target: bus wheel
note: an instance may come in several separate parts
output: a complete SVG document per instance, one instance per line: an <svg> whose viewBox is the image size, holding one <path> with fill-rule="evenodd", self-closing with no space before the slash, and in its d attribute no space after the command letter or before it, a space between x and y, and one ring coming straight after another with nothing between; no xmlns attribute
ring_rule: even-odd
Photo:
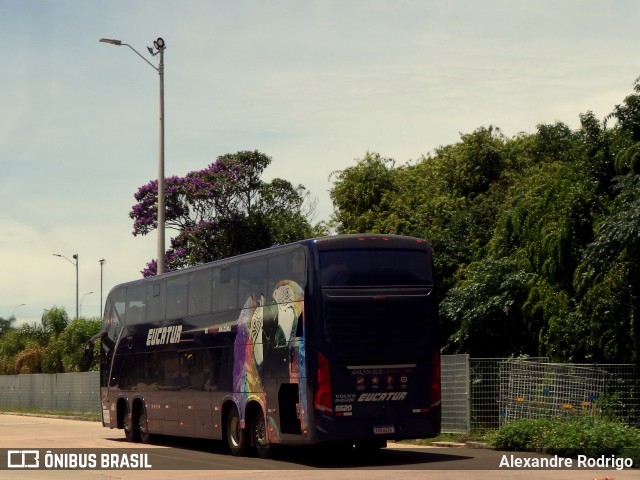
<svg viewBox="0 0 640 480"><path fill-rule="evenodd" d="M152 442L152 435L148 429L148 422L145 405L141 405L138 411L137 420L137 425L140 439L142 443L149 444Z"/></svg>
<svg viewBox="0 0 640 480"><path fill-rule="evenodd" d="M254 416L251 427L252 437L253 443L260 458L271 458L273 451L273 446L268 442L267 429L264 415L261 407L258 407Z"/></svg>
<svg viewBox="0 0 640 480"><path fill-rule="evenodd" d="M247 447L247 438L246 431L242 429L238 411L234 406L227 416L226 433L226 440L231 453L234 456L241 456L245 455Z"/></svg>
<svg viewBox="0 0 640 480"><path fill-rule="evenodd" d="M131 412L128 407L125 413L124 412L123 426L125 437L128 442L140 442L139 432L134 424L134 418Z"/></svg>

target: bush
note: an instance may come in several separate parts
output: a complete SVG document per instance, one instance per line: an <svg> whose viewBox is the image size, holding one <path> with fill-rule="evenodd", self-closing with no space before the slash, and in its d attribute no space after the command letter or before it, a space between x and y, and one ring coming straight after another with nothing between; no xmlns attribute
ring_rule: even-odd
<svg viewBox="0 0 640 480"><path fill-rule="evenodd" d="M511 423L501 428L496 434L493 441L494 445L500 450L517 451L535 451L544 448L545 439L554 427L554 421L546 419L533 420L529 419L523 419Z"/></svg>
<svg viewBox="0 0 640 480"><path fill-rule="evenodd" d="M640 466L640 431L617 421L598 417L579 416L566 420L557 419L521 420L515 421L501 428L494 437L494 446L502 450L540 451L565 457L576 457L580 454L590 457L612 456L631 458L636 466Z"/></svg>

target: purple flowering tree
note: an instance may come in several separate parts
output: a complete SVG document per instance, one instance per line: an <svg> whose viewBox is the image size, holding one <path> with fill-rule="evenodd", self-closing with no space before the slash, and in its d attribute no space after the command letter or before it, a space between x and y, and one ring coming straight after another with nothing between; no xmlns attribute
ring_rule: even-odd
<svg viewBox="0 0 640 480"><path fill-rule="evenodd" d="M173 270L279 244L291 242L312 236L313 230L302 207L308 194L303 186L294 187L290 182L277 178L269 182L261 181L263 170L271 163L271 158L257 151L242 151L234 154L223 155L203 170L190 172L184 177L170 177L165 179L166 201L166 227L176 231L177 235L171 239L170 249L165 254L167 270ZM137 202L132 208L130 215L134 222L133 236L148 234L157 228L157 181L153 181L139 188L135 196ZM157 261L151 260L142 272L144 276L156 275Z"/></svg>

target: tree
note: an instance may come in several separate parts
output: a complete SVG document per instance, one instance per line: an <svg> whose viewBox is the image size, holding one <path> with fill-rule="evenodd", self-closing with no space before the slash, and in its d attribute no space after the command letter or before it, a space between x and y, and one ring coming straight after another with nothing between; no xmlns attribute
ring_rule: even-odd
<svg viewBox="0 0 640 480"><path fill-rule="evenodd" d="M234 154L223 155L205 169L188 173L185 177L171 177L166 179L166 226L179 232L166 253L167 270L171 270L202 263L282 243L288 243L313 236L314 231L305 215L304 204L309 195L301 184L295 187L288 181L276 178L270 182L264 182L260 178L264 170L271 162L271 158L257 151L242 151ZM138 203L131 208L130 216L134 221L134 235L144 235L157 228L157 180L139 188L135 196ZM156 260L148 263L143 275L154 275L156 271Z"/></svg>
<svg viewBox="0 0 640 480"><path fill-rule="evenodd" d="M84 345L86 341L98 333L101 328L101 323L100 319L93 319L79 318L71 321L61 333L48 345L46 355L52 359L60 359L64 372L79 372L91 370L97 370L99 357L95 356L91 365L84 362Z"/></svg>
<svg viewBox="0 0 640 480"><path fill-rule="evenodd" d="M41 320L42 326L45 332L49 335L59 335L66 328L69 323L69 318L64 308L54 306L43 313Z"/></svg>
<svg viewBox="0 0 640 480"><path fill-rule="evenodd" d="M11 329L13 328L12 324L15 322L16 318L13 316L6 319L0 316L0 338L5 334Z"/></svg>
<svg viewBox="0 0 640 480"><path fill-rule="evenodd" d="M397 188L395 183L396 173L393 159L383 158L378 153L367 153L362 160L358 160L357 165L331 174L335 186L329 191L334 207L333 221L339 233L368 233L381 230L380 223L388 213L388 206L385 201L389 196L397 194ZM395 233L389 231L381 233Z"/></svg>
<svg viewBox="0 0 640 480"><path fill-rule="evenodd" d="M520 306L527 297L527 284L532 276L517 268L513 261L505 257L497 260L484 260L471 263L464 273L465 280L457 284L440 304L441 309L442 323L454 325L453 332L449 337L445 346L447 352L456 352L463 351L479 357L496 356L506 356L530 352L537 347L537 331L526 327Z"/></svg>
<svg viewBox="0 0 640 480"><path fill-rule="evenodd" d="M611 212L599 226L594 240L588 247L582 260L575 273L574 282L579 301L578 309L589 338L589 360L600 362L613 359L626 362L640 362L640 175L630 174L616 178L615 190L618 194L611 208Z"/></svg>
<svg viewBox="0 0 640 480"><path fill-rule="evenodd" d="M16 374L20 373L24 366L33 373L42 372L41 357L42 350L47 343L49 337L41 325L31 324L26 324L10 330L0 339L0 374ZM31 353L20 355L24 350L29 350Z"/></svg>

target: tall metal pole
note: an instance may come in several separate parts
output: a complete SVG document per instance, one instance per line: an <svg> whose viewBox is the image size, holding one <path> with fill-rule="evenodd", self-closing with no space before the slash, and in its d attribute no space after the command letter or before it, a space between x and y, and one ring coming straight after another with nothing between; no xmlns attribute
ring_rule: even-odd
<svg viewBox="0 0 640 480"><path fill-rule="evenodd" d="M160 37L154 42L155 54L153 48L148 47L148 51L152 56L159 55L159 67L156 67L143 56L134 48L128 44L116 39L101 38L99 42L120 46L127 46L148 64L158 72L160 79L160 139L158 177L158 198L157 225L158 233L157 252L158 256L157 265L157 274L161 274L165 272L165 192L164 159L164 56L164 52L166 45L163 39Z"/></svg>
<svg viewBox="0 0 640 480"><path fill-rule="evenodd" d="M78 319L79 317L79 255L74 253L73 258L75 259L76 275L76 314L75 318Z"/></svg>
<svg viewBox="0 0 640 480"><path fill-rule="evenodd" d="M103 316L103 267L107 260L103 259L99 259L100 267L100 317L102 320Z"/></svg>
<svg viewBox="0 0 640 480"><path fill-rule="evenodd" d="M68 257L60 254L52 254L55 256L66 259L68 261L73 265L75 265L76 273L76 314L75 319L79 318L79 255L75 253L72 257L76 262L71 261Z"/></svg>
<svg viewBox="0 0 640 480"><path fill-rule="evenodd" d="M158 241L157 252L158 256L157 265L157 274L165 273L165 194L164 153L165 136L164 131L164 42L159 50L159 67L158 71L160 80L160 133L159 156L158 179L158 209L157 213L158 229Z"/></svg>

